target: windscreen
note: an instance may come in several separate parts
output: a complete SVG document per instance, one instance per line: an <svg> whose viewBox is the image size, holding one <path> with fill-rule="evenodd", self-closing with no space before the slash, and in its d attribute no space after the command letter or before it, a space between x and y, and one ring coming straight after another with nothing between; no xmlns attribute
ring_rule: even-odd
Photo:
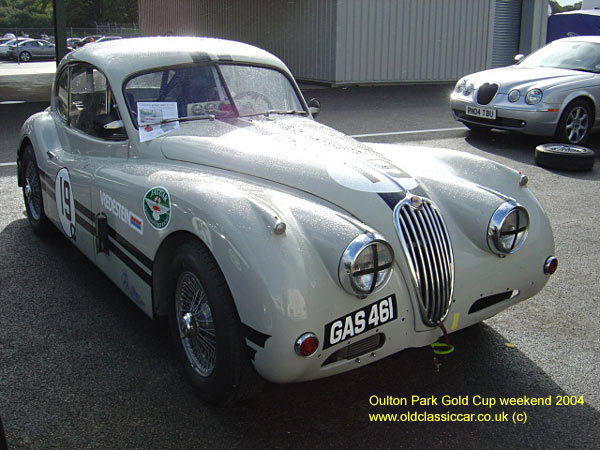
<svg viewBox="0 0 600 450"><path fill-rule="evenodd" d="M188 67L168 68L135 76L126 82L124 90L128 106L134 122L138 125L168 118L161 116L161 111L169 111L169 119L177 118L182 119L209 115L219 119L283 112L296 112L305 113L296 91L288 78L277 70L256 66L229 64L217 66L213 64ZM144 116L151 114L152 118Z"/></svg>
<svg viewBox="0 0 600 450"><path fill-rule="evenodd" d="M535 52L523 60L520 65L527 67L546 67L568 69L592 72L596 73L600 72L600 44L580 41L556 41L546 46Z"/></svg>

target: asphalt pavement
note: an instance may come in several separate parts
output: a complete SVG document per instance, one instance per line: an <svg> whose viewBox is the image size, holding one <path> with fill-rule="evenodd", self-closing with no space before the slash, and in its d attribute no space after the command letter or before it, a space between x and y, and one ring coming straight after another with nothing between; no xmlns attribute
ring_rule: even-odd
<svg viewBox="0 0 600 450"><path fill-rule="evenodd" d="M41 240L30 232L12 164L19 127L29 114L47 107L47 102L0 105L0 165L0 194L3 200L0 224L0 411L10 449L182 449L285 449L326 448L415 449L593 449L600 443L600 376L599 235L597 229L600 207L600 166L583 173L550 171L534 165L533 148L545 140L501 132L472 134L451 118L448 102L451 85L319 89L303 86L307 98L318 97L323 106L319 121L369 142L397 143L397 151L418 152L421 147L443 147L487 157L524 172L530 177L529 185L547 211L554 231L559 268L542 293L505 311L479 325L452 335L455 352L434 361L430 348L411 349L356 371L316 381L289 385L267 384L260 398L228 409L207 408L193 393L182 376L170 342L166 323L151 321L97 269L59 234ZM370 422L368 414L405 412L490 414L493 422ZM410 403L414 395L439 403L407 407L372 406L372 397L407 398ZM489 405L501 399L550 398L552 405ZM470 405L441 405L444 396L459 404L469 397ZM600 135L595 135L589 146L600 151ZM474 406L476 395L488 403ZM526 423L514 423L525 413ZM0 102L4 95L0 80Z"/></svg>

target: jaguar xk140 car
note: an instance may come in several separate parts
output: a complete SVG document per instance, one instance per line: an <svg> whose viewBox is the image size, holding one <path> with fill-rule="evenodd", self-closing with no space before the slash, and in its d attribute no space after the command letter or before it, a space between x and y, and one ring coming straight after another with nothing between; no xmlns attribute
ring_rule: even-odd
<svg viewBox="0 0 600 450"><path fill-rule="evenodd" d="M522 132L526 134L545 136L555 136L559 141L571 144L584 144L592 131L600 126L600 36L577 36L556 40L524 58L522 54L516 56L517 64L502 68L487 70L465 76L459 80L451 97L451 107L454 118L470 128L479 130L495 128Z"/></svg>
<svg viewBox="0 0 600 450"><path fill-rule="evenodd" d="M70 53L57 68L50 108L29 118L23 127L18 152L18 184L22 186L27 215L34 232L41 235L53 224L150 317L169 316L176 347L190 380L208 402L223 404L241 399L257 391L262 378L279 383L309 380L341 373L379 360L404 349L434 343L440 336L473 325L539 292L557 267L549 221L522 174L488 160L450 150L366 145L314 121L318 102L306 102L288 68L275 56L247 44L206 38L141 38L90 45Z"/></svg>

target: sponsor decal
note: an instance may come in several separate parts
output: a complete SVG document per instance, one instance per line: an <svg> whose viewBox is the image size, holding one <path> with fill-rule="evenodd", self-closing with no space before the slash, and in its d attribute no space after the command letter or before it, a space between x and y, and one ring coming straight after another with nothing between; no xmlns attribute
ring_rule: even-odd
<svg viewBox="0 0 600 450"><path fill-rule="evenodd" d="M153 187L147 191L144 197L143 204L144 213L146 218L152 227L158 230L164 229L169 225L171 216L171 204L169 192L165 187Z"/></svg>
<svg viewBox="0 0 600 450"><path fill-rule="evenodd" d="M72 186L68 170L67 168L62 168L57 174L55 182L55 197L57 206L57 210L61 225L66 236L75 240L75 229L76 217L74 195L72 190Z"/></svg>
<svg viewBox="0 0 600 450"><path fill-rule="evenodd" d="M143 234L143 223L142 219L131 211L121 203L108 194L100 190L100 201L103 207L109 211L115 216L134 230L140 234Z"/></svg>
<svg viewBox="0 0 600 450"><path fill-rule="evenodd" d="M125 293L137 304L141 306L143 305L143 303L140 295L135 288L134 284L130 284L127 272L122 270L121 279L121 286Z"/></svg>

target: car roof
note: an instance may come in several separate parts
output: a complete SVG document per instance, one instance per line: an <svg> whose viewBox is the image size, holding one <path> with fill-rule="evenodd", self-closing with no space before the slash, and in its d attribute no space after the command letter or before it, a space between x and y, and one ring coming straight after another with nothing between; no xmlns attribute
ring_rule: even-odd
<svg viewBox="0 0 600 450"><path fill-rule="evenodd" d="M575 36L558 39L557 41L565 41L567 42L572 41L585 42L596 43L600 43L600 36L594 35L584 35L580 36Z"/></svg>
<svg viewBox="0 0 600 450"><path fill-rule="evenodd" d="M212 38L190 37L146 37L113 40L100 43L89 44L68 54L62 61L58 71L66 64L76 61L87 62L101 69L112 82L121 84L131 74L147 71L156 68L213 61L232 61L253 64L263 64L273 66L285 71L289 72L286 66L277 58L271 54L256 47L238 42Z"/></svg>

